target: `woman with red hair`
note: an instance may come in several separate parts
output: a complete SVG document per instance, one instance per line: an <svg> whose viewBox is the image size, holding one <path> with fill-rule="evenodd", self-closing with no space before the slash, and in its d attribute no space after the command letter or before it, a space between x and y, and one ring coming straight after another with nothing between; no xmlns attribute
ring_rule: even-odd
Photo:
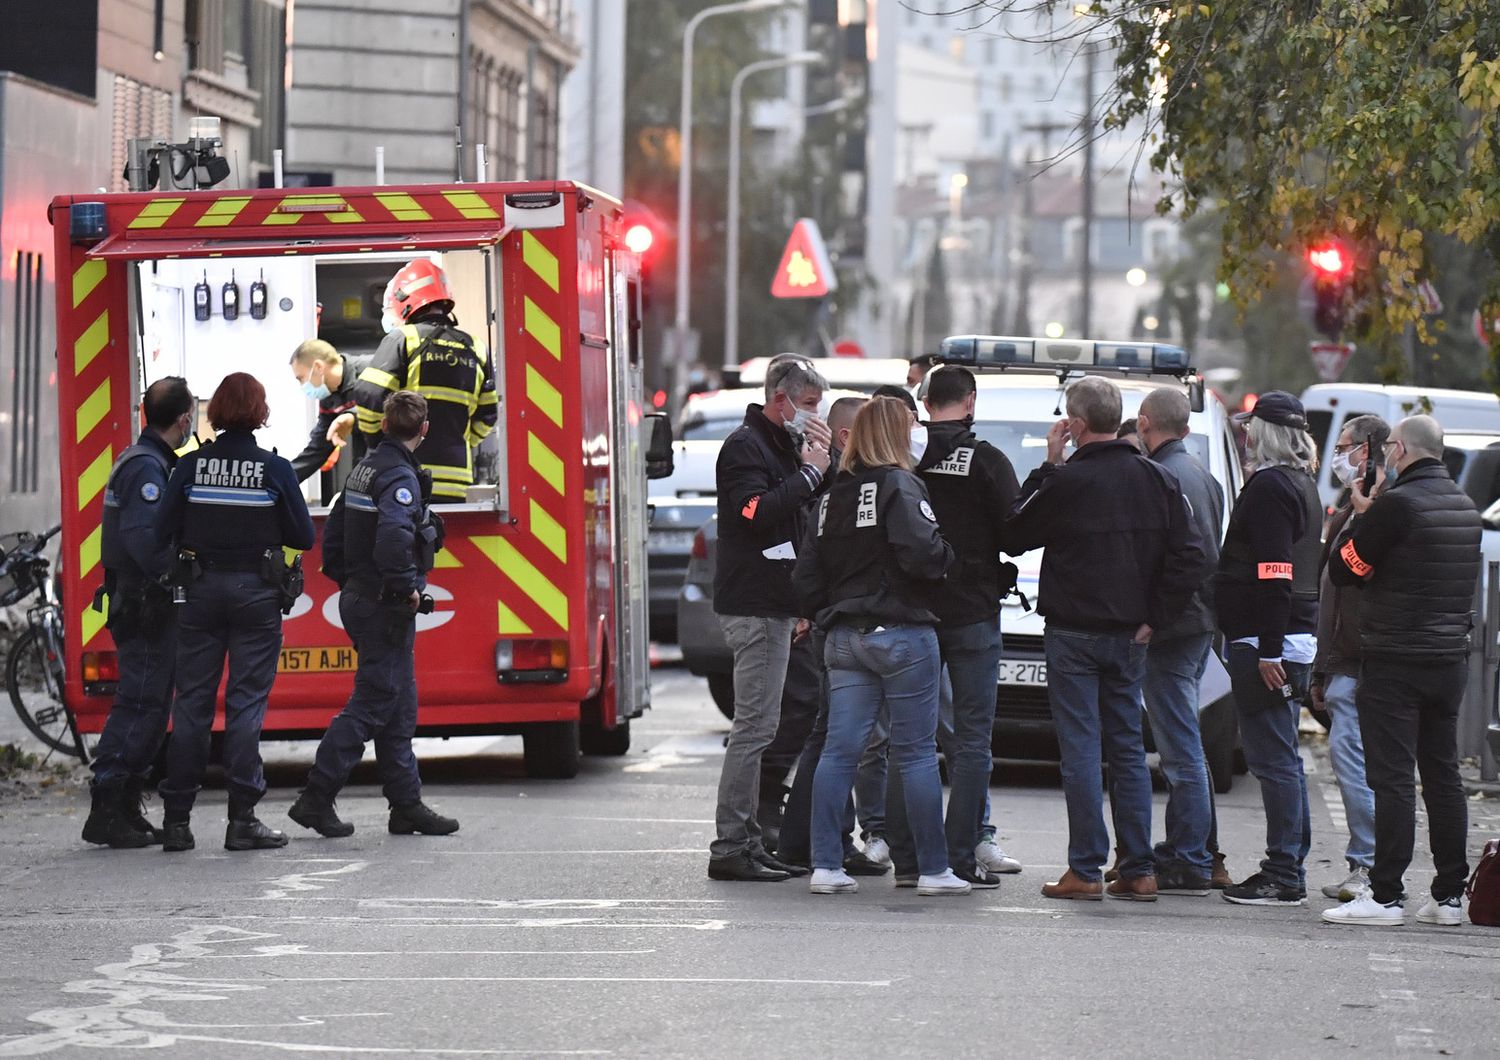
<svg viewBox="0 0 1500 1060"><path fill-rule="evenodd" d="M306 550L316 542L314 528L290 462L258 446L253 432L266 424L269 414L264 387L254 376L239 371L225 377L209 402L208 417L217 439L178 460L165 491L156 526L157 540L191 556L196 576L179 611L176 683L166 777L159 787L164 809L163 849L175 852L194 848L189 818L207 761L218 689L226 664L224 759L230 808L224 848L235 851L285 846L288 838L258 821L253 810L266 791L259 744L268 699L275 677L282 639L281 575L283 547Z"/></svg>

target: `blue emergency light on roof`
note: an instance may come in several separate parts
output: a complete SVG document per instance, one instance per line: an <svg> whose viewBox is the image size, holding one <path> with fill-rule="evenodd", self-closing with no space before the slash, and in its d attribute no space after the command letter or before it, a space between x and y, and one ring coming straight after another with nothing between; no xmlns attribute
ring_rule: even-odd
<svg viewBox="0 0 1500 1060"><path fill-rule="evenodd" d="M1185 376L1191 372L1187 350L1177 346L1155 343L967 335L947 337L941 342L937 358L940 362L982 368L1040 368L1052 371L1084 370L1089 369Z"/></svg>
<svg viewBox="0 0 1500 1060"><path fill-rule="evenodd" d="M92 244L102 239L108 234L105 203L100 202L81 202L72 204L69 209L69 231L70 241L77 245Z"/></svg>

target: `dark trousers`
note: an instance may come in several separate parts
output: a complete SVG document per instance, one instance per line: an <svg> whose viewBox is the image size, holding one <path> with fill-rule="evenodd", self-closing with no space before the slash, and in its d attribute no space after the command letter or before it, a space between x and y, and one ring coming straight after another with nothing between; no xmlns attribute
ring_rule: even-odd
<svg viewBox="0 0 1500 1060"><path fill-rule="evenodd" d="M383 604L351 589L339 594L340 615L358 655L354 689L345 707L331 722L318 747L308 786L331 798L339 792L363 756L365 744L372 740L384 795L392 805L407 805L420 800L421 783L412 741L416 726L417 704L414 657L415 618L404 609Z"/></svg>
<svg viewBox="0 0 1500 1060"><path fill-rule="evenodd" d="M167 628L155 636L123 635L115 637L119 671L119 679L115 696L98 744L92 766L94 787L117 784L133 779L144 781L151 770L166 732L173 696L177 634L174 614Z"/></svg>
<svg viewBox="0 0 1500 1060"><path fill-rule="evenodd" d="M1367 781L1375 797L1375 855L1370 877L1375 900L1385 903L1404 898L1403 876L1413 856L1415 836L1415 770L1420 774L1429 823L1430 842L1436 871L1430 890L1436 900L1458 897L1464 889L1468 872L1466 856L1467 803L1458 767L1457 720L1467 680L1467 663L1462 659L1419 662L1368 657L1363 665L1355 697L1365 752Z"/></svg>
<svg viewBox="0 0 1500 1060"><path fill-rule="evenodd" d="M827 740L829 711L826 670L820 666L818 670L819 701L812 728L803 746L783 815L776 857L785 862L804 865L811 863L811 824L813 783L817 767ZM854 822L852 798L845 815L844 848L846 859L854 850L852 835ZM826 635L815 629L807 639L815 661L822 659Z"/></svg>
<svg viewBox="0 0 1500 1060"><path fill-rule="evenodd" d="M761 762L761 793L775 795L779 803L780 790L803 751L811 733L822 701L825 676L821 658L821 637L816 648L810 634L791 646L781 702L781 712L775 736L763 754Z"/></svg>
<svg viewBox="0 0 1500 1060"><path fill-rule="evenodd" d="M173 735L168 748L167 778L158 786L165 811L184 814L192 808L208 761L218 688L228 662L228 678L225 690L224 764L231 810L250 810L266 792L259 742L268 700L275 678L282 639L279 593L253 572L206 571L188 590L188 601L178 607L177 698L172 710Z"/></svg>

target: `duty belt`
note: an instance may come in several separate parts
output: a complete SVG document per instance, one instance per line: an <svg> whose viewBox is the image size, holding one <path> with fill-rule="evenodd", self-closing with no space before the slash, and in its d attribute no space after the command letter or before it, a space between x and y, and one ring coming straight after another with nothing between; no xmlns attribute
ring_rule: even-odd
<svg viewBox="0 0 1500 1060"><path fill-rule="evenodd" d="M210 571L246 573L259 573L261 569L261 558L224 557L218 558L200 555L198 561L203 570Z"/></svg>

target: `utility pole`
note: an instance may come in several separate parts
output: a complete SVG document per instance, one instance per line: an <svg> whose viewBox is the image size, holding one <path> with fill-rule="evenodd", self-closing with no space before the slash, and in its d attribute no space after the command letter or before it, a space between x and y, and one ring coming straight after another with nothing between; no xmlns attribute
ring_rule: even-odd
<svg viewBox="0 0 1500 1060"><path fill-rule="evenodd" d="M1095 47L1090 42L1081 49L1085 64L1085 111L1083 121L1084 144L1082 182L1082 201L1083 227L1081 244L1080 285L1081 306L1080 319L1081 337L1087 338L1092 335L1092 227L1095 213L1093 165L1095 130L1095 85L1094 81Z"/></svg>

